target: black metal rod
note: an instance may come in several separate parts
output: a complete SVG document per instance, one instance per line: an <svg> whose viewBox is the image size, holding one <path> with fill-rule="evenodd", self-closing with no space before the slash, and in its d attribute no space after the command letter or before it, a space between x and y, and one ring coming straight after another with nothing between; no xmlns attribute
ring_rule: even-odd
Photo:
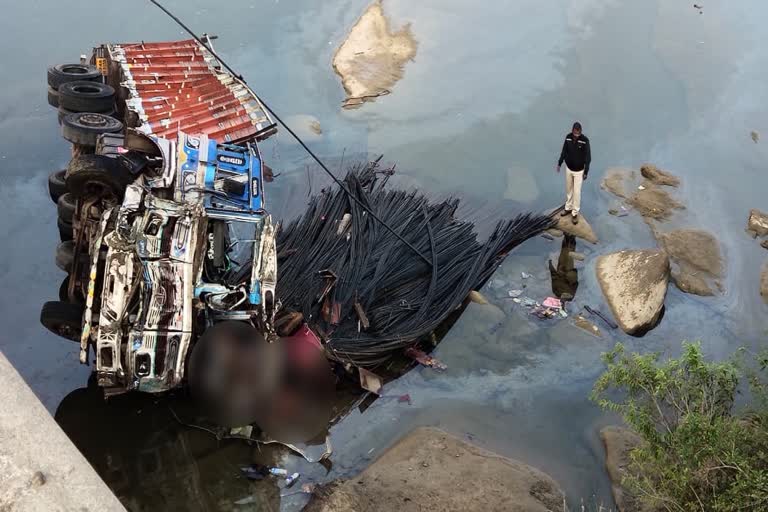
<svg viewBox="0 0 768 512"><path fill-rule="evenodd" d="M273 116L307 152L315 161L335 182L347 195L351 199L392 234L413 251L422 259L431 266L432 262L407 240L381 219L376 214L349 191L342 181L335 176L320 159L305 143L279 116L261 97L257 97L262 104ZM208 44L199 37L178 18L156 0L149 0L171 18L217 59L232 75L245 84L244 78L233 69L222 59L218 55Z"/></svg>

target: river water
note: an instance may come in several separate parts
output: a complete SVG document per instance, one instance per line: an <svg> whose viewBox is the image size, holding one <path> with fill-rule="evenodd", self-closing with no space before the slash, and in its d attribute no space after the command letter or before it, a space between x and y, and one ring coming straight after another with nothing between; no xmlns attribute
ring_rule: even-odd
<svg viewBox="0 0 768 512"><path fill-rule="evenodd" d="M593 269L596 256L613 250L654 246L647 227L634 214L620 219L606 214L614 201L597 186L606 168L652 162L682 177L683 224L712 231L721 241L727 261L726 293L714 298L689 297L670 286L662 325L638 340L607 329L600 339L579 331L568 321L541 323L530 319L501 298L506 290L527 284L526 293L539 300L550 293L548 258L556 258L560 242L537 237L515 251L496 274L496 289L483 290L496 306L471 305L435 351L449 371L414 370L386 388L387 395L410 393L412 404L380 399L364 412L356 411L330 431L335 451L330 472L278 450L259 450L236 441L216 441L204 432L181 427L168 412L168 401L133 395L106 405L86 386L89 370L78 364L76 347L47 333L37 320L42 302L55 299L63 275L52 261L58 238L55 209L46 195L47 174L66 165L69 149L57 132L56 113L45 104L45 66L74 60L100 42L183 38L178 28L147 2L3 2L0 24L3 70L0 79L0 239L5 240L0 276L7 292L0 295L0 347L88 458L131 510L297 510L303 496L281 497L275 482L248 483L239 476L238 466L254 461L278 463L303 473L302 482L319 482L355 474L403 433L418 425L434 425L546 471L563 487L572 506L581 502L612 504L597 431L613 421L587 400L588 391L601 369L599 354L620 340L633 349L677 353L681 340L699 340L710 357L725 358L738 347L764 345L768 322L757 288L759 268L768 255L742 231L750 208L768 209L768 141L753 142L749 132L768 133L768 35L762 23L768 18L768 4L757 0L709 0L701 15L688 0L554 0L548 1L384 0L384 6L396 26L410 22L420 48L391 95L353 111L342 111L343 90L330 65L333 53L367 4L366 0L233 0L224 9L199 0L166 3L194 28L221 36L216 47L285 118L300 123L309 115L319 119L324 133L310 138L313 149L335 162L343 155L384 154L410 182L437 196L457 193L485 222L515 211L546 209L562 200L562 179L553 170L563 136L574 119L581 120L593 146L592 173L585 185L583 209L601 240L600 245L577 244L586 257L577 267L580 282L574 308L587 304L605 309ZM272 167L284 174L272 184L277 214L297 213L305 202L306 160L283 134L264 148ZM252 504L235 506L234 502L253 495ZM520 272L533 274L523 284Z"/></svg>

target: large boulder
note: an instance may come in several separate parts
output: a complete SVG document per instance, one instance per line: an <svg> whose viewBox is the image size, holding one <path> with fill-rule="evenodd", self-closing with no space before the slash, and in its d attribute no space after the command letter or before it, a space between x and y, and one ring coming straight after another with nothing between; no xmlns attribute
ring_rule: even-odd
<svg viewBox="0 0 768 512"><path fill-rule="evenodd" d="M660 250L626 250L602 256L597 260L597 277L606 300L621 328L629 334L641 334L655 326L662 312L669 279L670 269L669 259L665 252Z"/></svg>
<svg viewBox="0 0 768 512"><path fill-rule="evenodd" d="M751 209L747 226L747 230L755 236L759 236L762 237L768 235L768 214L762 212L756 209Z"/></svg>
<svg viewBox="0 0 768 512"><path fill-rule="evenodd" d="M598 238L590 224L583 215L580 215L578 224L573 224L572 220L570 216L557 216L557 222L556 229L562 232L585 240L593 244L598 243Z"/></svg>
<svg viewBox="0 0 768 512"><path fill-rule="evenodd" d="M564 495L552 478L538 470L522 463L493 454L434 428L418 428L396 443L360 475L347 481L334 483L319 490L304 510L310 512L397 511L401 512L418 511L464 511L468 510L545 512L563 509Z"/></svg>
<svg viewBox="0 0 768 512"><path fill-rule="evenodd" d="M680 179L675 176L659 169L655 165L649 164L643 164L640 169L641 175L651 182L657 185L677 187L680 183Z"/></svg>
<svg viewBox="0 0 768 512"><path fill-rule="evenodd" d="M607 426L600 431L600 437L604 445L606 453L606 469L611 480L613 497L619 512L633 512L642 510L638 501L622 486L622 478L626 475L630 465L630 452L641 444L641 438L631 430L616 426Z"/></svg>
<svg viewBox="0 0 768 512"><path fill-rule="evenodd" d="M671 263L671 276L676 285L684 292L704 296L710 296L723 291L722 279L724 271L723 259L718 241L713 235L703 230L691 229L682 229L656 235L660 243L669 256Z"/></svg>

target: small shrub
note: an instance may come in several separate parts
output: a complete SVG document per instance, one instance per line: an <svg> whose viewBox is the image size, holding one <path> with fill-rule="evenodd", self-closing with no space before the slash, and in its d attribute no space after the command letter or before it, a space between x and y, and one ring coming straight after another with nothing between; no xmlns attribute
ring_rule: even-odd
<svg viewBox="0 0 768 512"><path fill-rule="evenodd" d="M602 356L607 369L595 384L591 398L603 408L620 414L629 426L641 436L646 443L631 452L631 465L622 483L632 494L649 508L673 511L727 511L768 510L768 436L765 429L768 424L768 400L758 399L754 410L734 413L734 400L743 376L740 365L732 361L708 362L704 358L699 344L684 343L682 356L661 362L658 354L627 354L622 344ZM768 396L762 377L768 362L768 358L757 358L759 369L749 379L757 398Z"/></svg>

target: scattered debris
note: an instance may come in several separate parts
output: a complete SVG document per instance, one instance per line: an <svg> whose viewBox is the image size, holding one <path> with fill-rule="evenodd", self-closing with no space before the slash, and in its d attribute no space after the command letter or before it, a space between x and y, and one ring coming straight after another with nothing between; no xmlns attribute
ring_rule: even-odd
<svg viewBox="0 0 768 512"><path fill-rule="evenodd" d="M358 368L359 372L360 382L360 386L364 389L377 395L381 394L379 392L383 386L383 380L379 376L372 372L363 368Z"/></svg>
<svg viewBox="0 0 768 512"><path fill-rule="evenodd" d="M606 325L612 329L617 329L618 325L607 317L607 316L600 311L592 308L588 305L583 306L587 312L600 318Z"/></svg>
<svg viewBox="0 0 768 512"><path fill-rule="evenodd" d="M301 486L301 491L305 493L310 493L314 492L315 488L315 484L310 483L306 483Z"/></svg>
<svg viewBox="0 0 768 512"><path fill-rule="evenodd" d="M592 335L599 338L603 336L599 328L595 324L588 320L582 315L577 315L574 320L574 325L579 328Z"/></svg>
<svg viewBox="0 0 768 512"><path fill-rule="evenodd" d="M487 299L479 292L475 290L473 290L469 292L468 296L469 300L475 303L482 305L486 305L489 303Z"/></svg>
<svg viewBox="0 0 768 512"><path fill-rule="evenodd" d="M362 305L357 301L354 304L354 308L359 318L361 326L362 326L363 330L367 330L370 326L370 323L364 310Z"/></svg>
<svg viewBox="0 0 768 512"><path fill-rule="evenodd" d="M617 216L619 212L617 209L609 209L608 212L611 215Z"/></svg>
<svg viewBox="0 0 768 512"><path fill-rule="evenodd" d="M288 488L292 487L300 477L300 473L296 472L295 472L286 478L286 486L284 487Z"/></svg>
<svg viewBox="0 0 768 512"><path fill-rule="evenodd" d="M562 304L560 300L554 297L548 297L543 301L542 305L546 307L551 308L562 309Z"/></svg>
<svg viewBox="0 0 768 512"><path fill-rule="evenodd" d="M407 403L408 405L412 405L412 400L410 394L403 394L398 397L398 403Z"/></svg>
<svg viewBox="0 0 768 512"><path fill-rule="evenodd" d="M528 279L533 277L532 274L527 273L525 272L521 272L521 278L524 279Z"/></svg>
<svg viewBox="0 0 768 512"><path fill-rule="evenodd" d="M540 304L536 301L528 297L518 297L513 299L513 303L514 302L528 308L537 306Z"/></svg>
<svg viewBox="0 0 768 512"><path fill-rule="evenodd" d="M751 131L750 133L751 139L752 139L754 143L758 143L759 141L760 136L758 132L755 131Z"/></svg>
<svg viewBox="0 0 768 512"><path fill-rule="evenodd" d="M262 480L268 474L268 470L265 466L258 464L252 464L252 465L240 468L240 470L247 479L255 481Z"/></svg>
<svg viewBox="0 0 768 512"><path fill-rule="evenodd" d="M230 435L235 436L240 436L250 438L252 434L253 430L253 426L251 425L240 427L235 427L230 430Z"/></svg>
<svg viewBox="0 0 768 512"><path fill-rule="evenodd" d="M314 120L309 123L309 129L314 133L317 135L321 135L322 133L322 129L320 124L318 120Z"/></svg>
<svg viewBox="0 0 768 512"><path fill-rule="evenodd" d="M640 191L646 190L646 187L642 185L639 185L638 188L638 190L642 190Z"/></svg>
<svg viewBox="0 0 768 512"><path fill-rule="evenodd" d="M703 5L695 4L693 4L693 7L698 10L699 14L703 14Z"/></svg>
<svg viewBox="0 0 768 512"><path fill-rule="evenodd" d="M511 298L516 298L521 297L524 292L523 290L518 289L508 290L508 296Z"/></svg>
<svg viewBox="0 0 768 512"><path fill-rule="evenodd" d="M422 351L413 347L407 348L404 354L424 366L430 367L438 371L444 371L448 368L443 363Z"/></svg>
<svg viewBox="0 0 768 512"><path fill-rule="evenodd" d="M345 233L346 229L350 224L353 216L349 213L345 213L340 221L338 225L336 235L340 236Z"/></svg>

